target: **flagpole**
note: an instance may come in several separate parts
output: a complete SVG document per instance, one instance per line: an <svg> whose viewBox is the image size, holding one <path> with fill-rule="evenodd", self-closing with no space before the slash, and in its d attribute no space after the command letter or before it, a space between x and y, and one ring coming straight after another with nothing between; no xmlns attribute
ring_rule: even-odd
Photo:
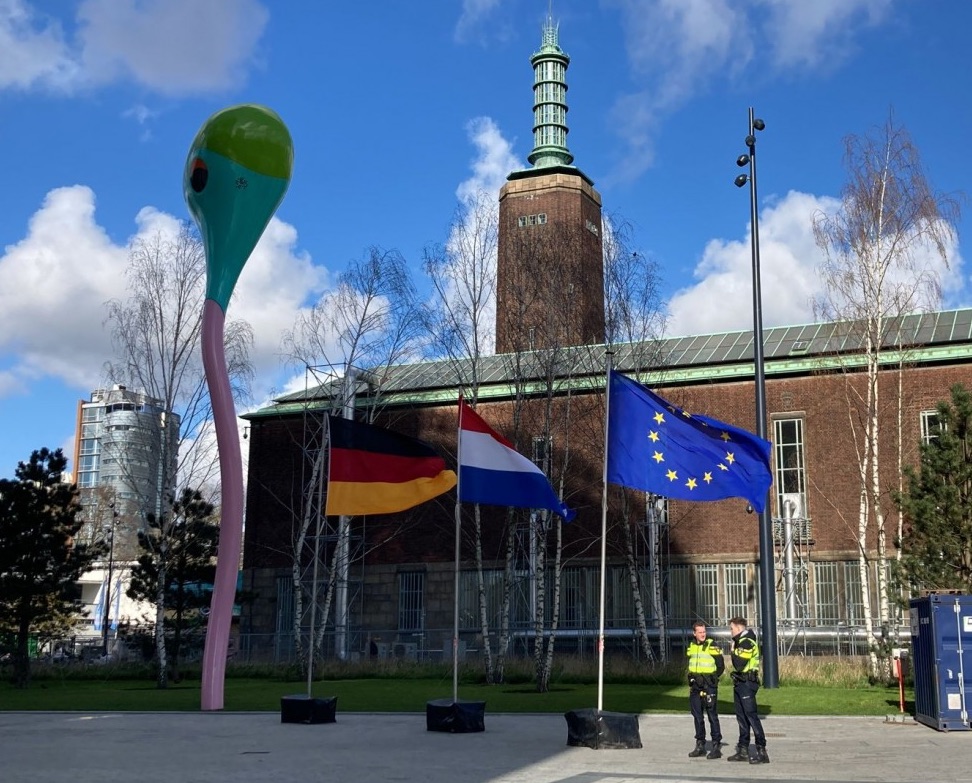
<svg viewBox="0 0 972 783"><path fill-rule="evenodd" d="M460 579L460 556L461 512L460 496L461 466L457 466L456 500L455 507L455 548L454 579L454 622L452 646L453 678L453 703L458 703L458 658L459 636L459 601ZM457 455L461 454L463 398L460 393L459 401L457 447Z"/></svg>
<svg viewBox="0 0 972 783"><path fill-rule="evenodd" d="M602 518L601 541L600 573L599 623L598 646L598 677L597 710L599 714L603 708L603 696L605 612L607 516L607 466L610 407L610 379L613 351L606 350L605 392L604 456L602 470Z"/></svg>
<svg viewBox="0 0 972 783"><path fill-rule="evenodd" d="M308 699L312 696L313 673L315 656L315 628L319 571L318 567L320 558L319 551L319 545L322 529L322 523L325 517L325 509L323 499L323 490L325 482L323 464L318 472L318 510L315 535L311 595L311 610L310 614L306 688ZM329 448L330 438L330 417L325 417L326 434L318 459L323 462L325 449ZM328 470L331 462L328 458Z"/></svg>

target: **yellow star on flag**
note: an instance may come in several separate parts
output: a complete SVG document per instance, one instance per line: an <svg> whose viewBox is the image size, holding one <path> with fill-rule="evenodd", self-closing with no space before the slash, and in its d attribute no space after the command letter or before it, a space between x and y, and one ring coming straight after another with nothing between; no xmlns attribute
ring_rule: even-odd
<svg viewBox="0 0 972 783"><path fill-rule="evenodd" d="M670 470L667 471L666 475L669 480L670 481L674 481L677 479L677 475L676 471L670 469Z"/></svg>
<svg viewBox="0 0 972 783"><path fill-rule="evenodd" d="M662 453L657 451L655 451L653 457L656 463L664 462L664 458Z"/></svg>

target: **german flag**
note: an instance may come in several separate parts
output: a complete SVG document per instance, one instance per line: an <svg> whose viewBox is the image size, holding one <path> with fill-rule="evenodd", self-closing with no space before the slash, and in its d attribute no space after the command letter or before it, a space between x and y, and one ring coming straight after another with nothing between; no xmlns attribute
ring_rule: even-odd
<svg viewBox="0 0 972 783"><path fill-rule="evenodd" d="M330 451L326 515L357 515L394 513L408 509L448 491L456 485L456 474L447 468L443 459L426 443L382 428L330 415Z"/></svg>

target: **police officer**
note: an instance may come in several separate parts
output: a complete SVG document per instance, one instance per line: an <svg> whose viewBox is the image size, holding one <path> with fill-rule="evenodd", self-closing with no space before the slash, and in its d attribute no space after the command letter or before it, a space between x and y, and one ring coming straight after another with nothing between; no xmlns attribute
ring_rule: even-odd
<svg viewBox="0 0 972 783"><path fill-rule="evenodd" d="M730 620L730 630L732 638L731 658L733 666L731 674L734 684L734 707L739 729L739 740L734 754L728 757L727 761L748 761L752 764L769 763L769 758L766 751L766 740L758 713L756 694L759 688L759 673L760 651L755 632L748 628L746 619L736 616ZM750 756L749 749L751 730L755 743L755 752Z"/></svg>
<svg viewBox="0 0 972 783"><path fill-rule="evenodd" d="M717 696L718 681L725 668L725 664L722 650L708 638L705 622L697 621L693 625L693 641L687 646L689 694L690 709L694 720L696 745L688 755L693 758L704 756L708 759L717 759L722 756L720 748L722 737L718 713ZM710 751L706 754L706 737L704 715L708 716L712 742Z"/></svg>

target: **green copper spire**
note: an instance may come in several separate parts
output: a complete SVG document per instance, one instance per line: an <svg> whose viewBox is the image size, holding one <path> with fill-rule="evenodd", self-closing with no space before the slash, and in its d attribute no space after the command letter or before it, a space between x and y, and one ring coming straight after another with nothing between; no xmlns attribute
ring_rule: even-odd
<svg viewBox="0 0 972 783"><path fill-rule="evenodd" d="M558 26L553 22L552 14L549 13L542 29L542 44L540 50L532 55L531 60L534 70L534 149L527 158L534 168L570 165L574 159L567 147L567 133L566 72L570 58L558 45Z"/></svg>

